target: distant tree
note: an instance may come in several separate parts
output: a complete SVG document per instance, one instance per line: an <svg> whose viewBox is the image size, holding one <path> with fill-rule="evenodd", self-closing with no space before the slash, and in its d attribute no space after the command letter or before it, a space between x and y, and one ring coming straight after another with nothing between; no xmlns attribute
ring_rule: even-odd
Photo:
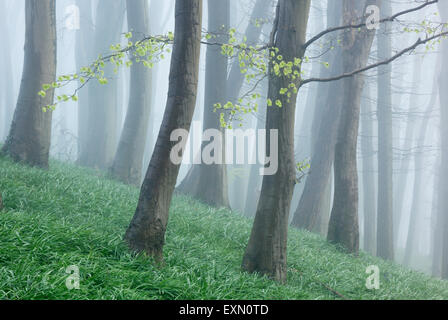
<svg viewBox="0 0 448 320"><path fill-rule="evenodd" d="M394 260L393 213L393 181L392 126L392 87L391 78L392 66L389 64L378 68L378 109L377 113L378 117L378 184L380 187L378 188L377 221L377 255L382 258ZM392 56L392 47L388 24L382 24L378 36L378 60L384 60ZM392 13L392 8L390 0L383 0L382 7L382 17L389 17Z"/></svg>
<svg viewBox="0 0 448 320"><path fill-rule="evenodd" d="M374 255L376 254L376 201L375 160L375 151L373 139L374 130L373 129L374 115L375 111L371 99L371 87L367 82L364 91L365 94L361 108L361 123L362 129L360 133L360 138L362 162L363 203L364 223L363 229L364 231L364 250Z"/></svg>
<svg viewBox="0 0 448 320"><path fill-rule="evenodd" d="M12 66L12 58L11 56L12 50L6 48L10 48L10 36L9 32L3 32L0 36L0 41L5 44L5 49L2 51L0 61L0 67L2 71L2 75L0 81L0 118L1 116L0 125L0 139L6 138L8 134L14 110L15 88ZM7 17L11 12L6 9L6 2L2 1L0 4L0 11L4 14L0 19L0 30L7 30Z"/></svg>
<svg viewBox="0 0 448 320"><path fill-rule="evenodd" d="M209 204L218 207L222 206L226 207L230 207L228 198L227 177L226 165L221 163L210 164L194 164L190 169L185 178L179 186L178 190L183 193L188 194ZM226 56L222 55L220 46L207 46L206 56L205 89L203 120L203 130L214 129L223 132L219 118L215 112L213 107L215 103L225 103L227 87L227 78L228 60ZM216 36L213 41L220 43L227 43L228 39L228 33L230 22L230 4L229 0L208 0L208 32ZM210 142L206 141L202 143L199 155L194 155L200 157L204 149ZM225 160L225 144L223 140L220 153Z"/></svg>
<svg viewBox="0 0 448 320"><path fill-rule="evenodd" d="M173 163L170 158L171 149L177 143L170 140L172 132L177 129L189 130L191 123L195 106L197 93L202 20L202 0L176 0L175 13L175 33L170 72L168 98L165 113L153 154L141 190L137 208L134 216L125 234L125 239L130 248L138 252L144 252L159 261L163 259L163 248L168 220L170 203L175 186L180 164Z"/></svg>
<svg viewBox="0 0 448 320"><path fill-rule="evenodd" d="M430 125L431 116L436 104L438 84L437 83L437 79L439 75L440 65L438 65L434 71L435 77L433 84L434 88L433 93L424 113L424 114L418 136L417 145L420 150L414 156L414 167L416 171L414 175L413 193L412 200L408 231L406 239L405 253L404 257L403 264L410 266L412 254L415 252L418 238L418 222L422 212L422 205L424 202L425 181L426 177L424 165L425 159L425 154L423 150L428 131L429 123Z"/></svg>
<svg viewBox="0 0 448 320"><path fill-rule="evenodd" d="M441 74L439 80L439 91L441 116L440 121L441 154L440 182L439 191L439 219L438 223L443 224L442 246L441 277L448 280L448 195L448 184L446 181L446 177L448 177L448 98L448 90L445 89L448 84L448 58L448 41L443 41L441 45L442 55L442 61ZM438 4L441 17L443 22L448 21L448 1L439 1Z"/></svg>
<svg viewBox="0 0 448 320"><path fill-rule="evenodd" d="M120 139L113 163L110 169L112 176L126 183L140 186L142 174L143 159L149 126L149 122L151 102L151 84L152 76L150 70L140 63L135 63L136 57L133 57L131 69L129 102L125 120ZM127 0L127 18L129 30L132 34L131 42L135 42L140 40L150 33L149 27L148 6L148 1L144 0Z"/></svg>
<svg viewBox="0 0 448 320"><path fill-rule="evenodd" d="M51 141L51 129L52 111L43 112L43 107L53 104L54 89L50 89L46 93L41 92L43 84L54 83L56 75L56 29L55 0L26 0L25 7L26 26L24 55L24 65L19 95L15 112L8 137L2 151L10 156L16 161L44 168L48 168L49 152Z"/></svg>
<svg viewBox="0 0 448 320"><path fill-rule="evenodd" d="M342 87L343 105L335 149L334 171L335 181L333 206L329 223L327 240L343 245L349 252L358 253L359 247L358 202L357 144L359 128L361 97L364 84L364 74L359 74L344 80ZM376 31L365 28L358 32L344 32L342 39L343 52L342 61L344 73L363 68L367 65L371 48ZM343 7L344 24L354 23L365 9L368 4L380 4L376 1L344 0Z"/></svg>
<svg viewBox="0 0 448 320"><path fill-rule="evenodd" d="M88 138L84 147L80 149L78 163L84 166L106 170L111 166L117 145L117 113L118 107L117 90L117 81L113 71L114 67L112 64L107 64L104 70L109 82L107 86L103 86L96 82L89 83L88 97L89 105L87 117L87 136ZM107 53L110 49L110 44L115 44L120 42L125 12L125 0L99 0L96 12L95 25L95 32L93 38L93 54L96 56Z"/></svg>
<svg viewBox="0 0 448 320"><path fill-rule="evenodd" d="M325 198L328 197L328 186L330 179L334 158L334 149L342 105L342 95L340 95L342 80L329 83L324 82L318 83L318 89L319 93L316 98L314 115L311 130L312 135L311 158L311 169L305 181L302 193L291 223L293 227L302 228L311 231L315 230L317 223L321 217L325 215L329 216L329 213L324 213L325 203ZM339 59L342 54L342 48L336 45L328 57L330 68L323 69L319 77L324 78L338 75L342 73L342 66ZM342 22L342 0L334 0L328 2L327 15L327 27L330 28L340 26ZM336 38L340 38L340 33L336 32ZM333 45L337 42L333 39Z"/></svg>
<svg viewBox="0 0 448 320"><path fill-rule="evenodd" d="M79 24L79 30L76 31L76 37L75 58L77 69L79 69L87 64L95 58L93 42L94 44L95 27L93 18L92 1L90 0L76 0L76 4L79 9L79 13L82 18L82 23ZM78 161L81 165L84 157L80 155L87 155L87 147L89 138L88 125L89 108L90 108L89 97L90 82L78 93L78 138L77 142L78 146ZM80 82L79 85L83 85Z"/></svg>

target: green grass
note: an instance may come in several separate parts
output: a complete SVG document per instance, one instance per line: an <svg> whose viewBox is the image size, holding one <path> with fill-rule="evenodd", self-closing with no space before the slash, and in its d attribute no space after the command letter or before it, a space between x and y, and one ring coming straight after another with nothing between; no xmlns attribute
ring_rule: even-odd
<svg viewBox="0 0 448 320"><path fill-rule="evenodd" d="M448 299L448 283L373 257L363 253L356 257L345 254L319 236L303 231L291 230L289 237L288 259L289 271L287 285L281 285L264 277L241 272L240 264L252 222L228 210L212 208L185 196L174 196L164 252L166 265L157 268L146 256L131 254L121 239L134 212L138 195L138 189L109 180L94 171L52 161L50 171L25 167L0 157L0 185L5 207L0 213L0 299L341 299L329 287L350 299ZM381 286L379 290L366 290L366 268L370 265L378 265L381 271ZM76 264L80 269L80 290L66 289L66 267Z"/></svg>

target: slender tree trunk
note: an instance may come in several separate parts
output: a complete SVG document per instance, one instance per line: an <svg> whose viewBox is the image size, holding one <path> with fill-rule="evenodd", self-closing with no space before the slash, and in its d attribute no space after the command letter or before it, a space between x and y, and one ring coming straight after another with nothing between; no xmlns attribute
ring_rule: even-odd
<svg viewBox="0 0 448 320"><path fill-rule="evenodd" d="M362 113L361 117L362 121L361 144L362 154L362 170L363 192L364 216L364 249L375 256L376 250L376 195L375 170L374 159L375 161L375 155L373 139L374 129L373 131L374 112L372 104L370 100L371 96L370 86L366 85L364 92L366 93L362 107Z"/></svg>
<svg viewBox="0 0 448 320"><path fill-rule="evenodd" d="M406 127L404 139L402 143L401 150L404 154L401 160L397 182L394 186L394 221L395 233L394 235L395 243L398 243L398 236L400 232L400 227L404 209L404 202L406 187L408 184L411 160L410 153L412 149L413 145L414 132L416 131L416 121L415 112L419 105L419 94L410 96L410 100L408 114L406 121ZM418 92L421 79L421 59L418 55L415 59L413 75L413 92Z"/></svg>
<svg viewBox="0 0 448 320"><path fill-rule="evenodd" d="M425 175L424 174L424 165L425 155L422 149L414 156L415 172L414 186L409 224L406 243L404 260L403 261L404 265L410 266L412 254L416 248L416 243L418 236L417 232L418 228L418 219L421 212L421 208L423 200ZM424 146L427 134L430 117L436 103L437 92L435 91L432 95L423 119L417 143L417 146L421 148ZM433 86L437 86L436 81ZM434 71L437 75L437 70Z"/></svg>
<svg viewBox="0 0 448 320"><path fill-rule="evenodd" d="M357 254L359 249L358 202L357 145L361 99L364 83L364 74L359 74L353 77L345 79L343 83L343 106L335 151L334 171L335 175L335 186L334 201L330 219L327 237L329 241L340 244L350 252ZM342 40L344 53L342 57L344 72L349 72L366 66L375 34L375 31L365 29L357 32L345 32ZM357 0L344 0L344 24L349 24L361 17L365 11L364 2Z"/></svg>
<svg viewBox="0 0 448 320"><path fill-rule="evenodd" d="M51 110L44 112L42 108L53 103L54 90L49 90L46 96L42 97L37 94L42 88L43 84L51 83L55 80L56 72L56 31L55 0L27 0L25 8L26 19L25 48L24 66L20 91L9 135L2 151L10 156L16 161L44 168L48 168L49 153L51 138L51 124L52 114Z"/></svg>
<svg viewBox="0 0 448 320"><path fill-rule="evenodd" d="M441 116L440 128L441 140L441 169L439 174L441 183L439 189L439 216L444 227L443 231L442 242L441 277L448 280L448 199L448 184L446 181L446 177L448 177L448 98L448 90L445 89L448 83L448 42L443 40L441 44L442 50L442 64L441 73L439 81L439 89ZM448 21L448 2L444 1L440 1L438 4L442 21Z"/></svg>
<svg viewBox="0 0 448 320"><path fill-rule="evenodd" d="M108 82L107 86L103 86L95 81L91 82L88 93L89 104L87 120L87 139L85 148L82 148L78 161L80 165L105 170L112 164L114 153L116 151L117 143L116 135L117 129L117 105L118 101L117 96L118 89L116 76L113 71L114 66L108 63L104 69ZM124 0L117 0L113 1L105 0L99 0L95 22L96 28L94 37L95 51L95 55L104 54L108 52L111 44L120 43L125 10L125 4Z"/></svg>
<svg viewBox="0 0 448 320"><path fill-rule="evenodd" d="M134 216L125 234L125 239L132 250L139 252L144 252L158 261L163 260L163 248L170 204L180 165L172 162L170 158L171 149L177 144L169 139L174 130L183 129L189 131L195 107L198 82L199 61L200 51L202 11L202 0L176 0L175 13L176 20L175 27L175 33L170 72L170 80L166 110L150 164L142 186L138 205Z"/></svg>
<svg viewBox="0 0 448 320"><path fill-rule="evenodd" d="M378 68L378 185L381 186L378 190L377 221L377 255L382 258L392 260L394 259L393 232L393 165L392 142L392 93L391 78L392 66L389 64ZM378 57L380 61L389 58L392 54L391 39L389 34L390 30L387 24L382 24L378 37ZM382 13L383 17L387 17L391 15L392 10L390 0L384 0Z"/></svg>
<svg viewBox="0 0 448 320"><path fill-rule="evenodd" d="M10 127L14 111L15 93L13 73L12 68L11 49L9 49L11 44L10 40L10 36L8 32L3 32L0 38L0 40L4 45L5 50L2 50L2 55L0 64L2 72L2 81L0 83L2 92L0 98L0 107L3 111L3 115L0 114L2 118L0 124L0 141L7 137ZM7 16L8 12L4 2L2 2L0 9L4 14L1 18L0 25L0 30L7 30Z"/></svg>
<svg viewBox="0 0 448 320"><path fill-rule="evenodd" d="M140 185L142 173L143 159L148 129L149 118L150 114L151 99L149 95L151 91L151 74L150 70L134 59L132 67L131 65L130 89L128 109L119 144L111 170L112 176L128 184ZM149 34L148 1L144 0L127 0L127 16L129 31L134 32L131 41L135 42Z"/></svg>
<svg viewBox="0 0 448 320"><path fill-rule="evenodd" d="M234 164L226 167L230 174L228 174L230 187L229 191L230 203L233 209L245 211L246 202L248 194L251 194L251 190L249 190L249 176L245 174L251 166L247 164ZM248 25L245 31L245 35L248 44L254 45L261 39L263 28L257 25L256 21L266 20L268 16L271 17L273 0L256 0L252 12ZM232 102L236 103L244 86L245 75L241 73L241 69L239 65L239 59L233 59L228 77L227 98ZM236 144L234 144L233 154L236 154ZM249 201L254 201L254 199L250 199Z"/></svg>
<svg viewBox="0 0 448 320"><path fill-rule="evenodd" d="M271 130L278 130L278 162L278 171L273 175L264 176L260 198L249 242L244 255L242 265L243 269L249 272L257 272L267 275L280 282L285 282L287 273L287 236L290 206L295 180L294 137L294 130L295 110L297 95L293 93L289 99L279 93L281 88L287 88L292 80L282 75L276 76L270 69L268 96L272 101L280 100L283 107L267 107L266 133L266 152L272 152L270 141ZM303 58L304 53L303 46L305 42L306 31L310 7L310 1L304 0L280 0L278 4L277 20L279 25L274 25L273 33L276 37L274 45L278 48L285 61L294 61L294 58Z"/></svg>
<svg viewBox="0 0 448 320"><path fill-rule="evenodd" d="M222 163L205 164L205 163L193 165L185 178L178 188L180 192L188 194L211 205L229 207L226 165ZM213 110L214 103L219 103L224 104L226 97L227 78L228 58L222 55L220 46L208 46L206 56L205 91L203 121L203 127L204 131L210 129L218 130L223 134L224 130L221 127L219 118ZM214 40L219 43L227 43L228 39L227 33L230 25L230 5L229 0L208 0L208 32L218 35ZM223 161L225 158L225 144L223 140L220 147ZM205 148L210 142L203 142L200 150L201 155Z"/></svg>
<svg viewBox="0 0 448 320"><path fill-rule="evenodd" d="M94 43L94 26L91 0L77 0L76 3L80 11L80 17L82 17L82 23L79 24L80 29L76 31L76 42L75 53L77 69L86 66L95 58L93 52L92 44ZM80 160L80 154L87 154L87 143L89 139L88 132L88 114L90 106L89 101L89 97L90 83L87 83L83 89L79 91L78 99L78 160Z"/></svg>
<svg viewBox="0 0 448 320"><path fill-rule="evenodd" d="M341 89L342 81L336 81L329 83L320 83L318 87L319 94L316 101L316 109L314 115L311 131L312 136L311 163L311 168L306 180L300 200L291 223L294 227L306 229L310 231L316 230L317 222L323 214L325 204L325 200L329 193L328 186L332 169L334 157L334 146L336 141L337 131L342 105L342 97L339 93ZM321 77L327 77L341 74L342 70L342 65L340 62L340 57L342 53L340 46L336 46L329 58L330 70L322 70ZM334 0L329 2L327 11L328 17L327 25L330 27L340 25L342 17L342 0ZM339 39L340 33L336 33Z"/></svg>

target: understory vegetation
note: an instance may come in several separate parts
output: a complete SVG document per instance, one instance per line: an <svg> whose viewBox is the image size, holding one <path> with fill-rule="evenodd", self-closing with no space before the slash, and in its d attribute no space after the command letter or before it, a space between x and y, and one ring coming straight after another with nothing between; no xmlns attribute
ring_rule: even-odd
<svg viewBox="0 0 448 320"><path fill-rule="evenodd" d="M4 208L0 213L0 299L448 299L448 283L371 256L363 252L357 257L347 254L318 235L294 229L290 230L288 248L288 280L285 286L256 274L241 272L241 261L253 221L227 209L212 208L186 196L175 195L172 203L164 251L165 262L158 266L145 256L132 254L121 239L136 207L139 190L107 178L101 172L52 161L48 171L26 167L0 157L0 189L3 193ZM380 269L380 290L366 289L366 267L376 264ZM65 283L68 276L66 268L74 264L80 268L80 290L68 290Z"/></svg>

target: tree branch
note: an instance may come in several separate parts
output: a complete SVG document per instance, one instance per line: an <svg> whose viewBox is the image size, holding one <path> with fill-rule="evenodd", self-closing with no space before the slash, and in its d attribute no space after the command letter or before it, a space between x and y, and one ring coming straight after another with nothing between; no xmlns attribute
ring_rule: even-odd
<svg viewBox="0 0 448 320"><path fill-rule="evenodd" d="M419 46L436 39L441 37L448 36L448 31L430 37L423 40L419 38L413 45L402 50L390 58L367 66L353 71L351 72L342 74L334 77L324 78L311 78L304 80L300 83L300 87L308 83L315 82L329 82L339 80L345 78L351 77L355 75L378 67L382 65L386 65L392 62L408 52L410 52L415 49Z"/></svg>
<svg viewBox="0 0 448 320"><path fill-rule="evenodd" d="M308 48L312 44L327 34L337 31L348 29L356 29L366 27L366 23L364 21L363 23L347 25L329 28L319 33L310 39L303 45L303 49ZM382 19L378 21L379 23L390 22L394 21L394 20L403 15L417 11L422 9L427 6L438 3L438 0L430 0L432 1L427 0L426 2L419 6L399 12L389 17Z"/></svg>

